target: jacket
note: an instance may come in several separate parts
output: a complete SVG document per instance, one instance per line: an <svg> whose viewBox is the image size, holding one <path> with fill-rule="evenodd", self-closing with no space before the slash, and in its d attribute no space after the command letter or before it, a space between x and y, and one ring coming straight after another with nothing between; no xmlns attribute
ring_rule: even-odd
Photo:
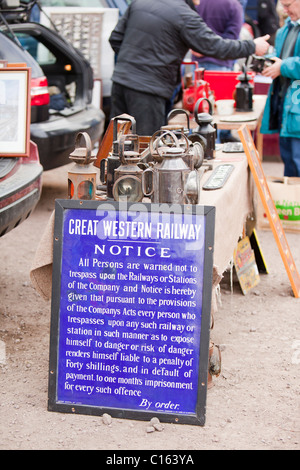
<svg viewBox="0 0 300 470"><path fill-rule="evenodd" d="M243 10L241 5L235 0L201 0L199 6L196 6L196 10L200 16L213 31L225 39L238 39L239 37L243 22ZM199 61L198 62L201 67L201 62L208 62L225 67L232 68L234 62L228 59L226 61L221 58L207 57L205 56L202 58L193 57L193 60Z"/></svg>
<svg viewBox="0 0 300 470"><path fill-rule="evenodd" d="M281 128L269 130L270 116L271 98L274 92L274 80L271 86L268 95L261 127L261 133L265 134L280 133L280 136L285 137L293 137L300 138L300 34L298 34L293 57L289 57L282 62L281 69L281 75L291 80L284 98L283 107L283 111ZM278 30L275 42L275 55L279 57L285 40L288 33L288 24L290 20L289 17L286 21L284 26Z"/></svg>
<svg viewBox="0 0 300 470"><path fill-rule="evenodd" d="M109 40L112 48L117 55L117 59L113 73L112 80L117 83L135 90L156 95L169 99L178 83L178 73L180 65L189 49L192 49L202 54L229 59L235 59L248 56L254 53L255 45L253 41L235 41L227 39L223 39L212 31L192 8L183 0L133 0L113 31Z"/></svg>
<svg viewBox="0 0 300 470"><path fill-rule="evenodd" d="M276 6L274 0L259 0L257 4L258 26L261 35L269 34L271 35L277 32L279 25L279 18L276 10Z"/></svg>

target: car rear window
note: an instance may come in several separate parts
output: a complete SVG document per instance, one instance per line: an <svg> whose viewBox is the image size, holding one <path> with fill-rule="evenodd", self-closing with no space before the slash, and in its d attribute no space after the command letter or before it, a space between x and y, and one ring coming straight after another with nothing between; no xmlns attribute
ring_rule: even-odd
<svg viewBox="0 0 300 470"><path fill-rule="evenodd" d="M56 63L56 58L54 54L42 43L33 36L29 34L23 33L19 33L15 31L15 34L25 50L28 51L31 56L37 61L39 65L43 66L44 65L51 65Z"/></svg>
<svg viewBox="0 0 300 470"><path fill-rule="evenodd" d="M33 78L39 77L44 75L39 65L29 53L21 48L2 32L0 32L0 60L5 60L11 63L26 63L28 67L31 67L32 73Z"/></svg>

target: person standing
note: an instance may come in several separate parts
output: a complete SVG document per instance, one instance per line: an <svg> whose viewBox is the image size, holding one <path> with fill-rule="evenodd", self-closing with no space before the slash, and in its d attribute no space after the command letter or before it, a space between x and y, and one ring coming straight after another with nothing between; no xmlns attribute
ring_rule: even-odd
<svg viewBox="0 0 300 470"><path fill-rule="evenodd" d="M178 71L185 55L191 49L201 54L226 59L235 59L248 56L254 53L261 55L265 54L269 46L268 41L269 35L251 40L236 40L224 39L214 33L185 0L133 0L111 34L109 42L116 55L116 63L112 77L111 116L127 113L135 118L136 122L137 133L141 135L151 135L165 124L165 118L166 104L171 97L178 82Z"/></svg>
<svg viewBox="0 0 300 470"><path fill-rule="evenodd" d="M295 177L300 177L300 0L282 0L281 5L289 15L283 27L278 30L275 41L275 49L274 64L264 69L262 73L265 77L269 77L273 79L269 92L263 117L261 128L262 134L275 133L279 133L279 140L280 152L284 165L284 176Z"/></svg>
<svg viewBox="0 0 300 470"><path fill-rule="evenodd" d="M257 4L258 26L260 35L269 34L270 36L269 44L274 45L275 36L277 31L279 27L279 17L276 9L276 5L274 0L258 0Z"/></svg>
<svg viewBox="0 0 300 470"><path fill-rule="evenodd" d="M199 6L196 6L196 10L200 16L213 31L224 39L237 39L239 38L244 19L244 14L242 6L240 2L236 0L201 0ZM192 56L192 60L197 61L199 66L207 70L227 72L233 70L234 61L229 59L225 60L221 58L203 56L193 51ZM222 130L217 132L217 141L222 143L237 140L232 135L230 130Z"/></svg>

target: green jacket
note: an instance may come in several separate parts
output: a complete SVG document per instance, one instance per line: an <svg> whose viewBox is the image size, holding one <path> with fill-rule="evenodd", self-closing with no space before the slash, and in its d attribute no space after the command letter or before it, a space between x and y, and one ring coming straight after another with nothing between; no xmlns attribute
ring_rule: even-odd
<svg viewBox="0 0 300 470"><path fill-rule="evenodd" d="M281 128L269 130L270 112L270 103L272 94L274 91L274 81L272 84L269 91L261 127L261 133L265 134L274 133L278 133L283 137L293 137L300 138L300 34L299 34L296 42L293 56L283 60L281 67L281 75L291 80L284 99L282 122ZM286 37L288 33L288 26L290 19L288 18L283 27L279 29L276 35L275 46L275 55L279 57Z"/></svg>

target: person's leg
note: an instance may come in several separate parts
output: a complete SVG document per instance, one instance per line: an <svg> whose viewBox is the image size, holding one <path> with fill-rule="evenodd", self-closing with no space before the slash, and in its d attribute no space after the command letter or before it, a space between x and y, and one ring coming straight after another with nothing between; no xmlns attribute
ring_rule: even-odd
<svg viewBox="0 0 300 470"><path fill-rule="evenodd" d="M111 100L110 119L111 119L124 113L129 114L126 103L124 93L124 88L123 86L113 82L112 86L111 95Z"/></svg>
<svg viewBox="0 0 300 470"><path fill-rule="evenodd" d="M126 93L126 101L129 112L129 114L135 117L136 121L137 134L142 135L151 136L165 124L166 118L166 108L167 100L161 97L154 95L133 90L127 88Z"/></svg>
<svg viewBox="0 0 300 470"><path fill-rule="evenodd" d="M300 139L296 138L292 138L292 162L294 166L294 175L292 176L300 177Z"/></svg>
<svg viewBox="0 0 300 470"><path fill-rule="evenodd" d="M137 134L142 135L153 135L161 126L165 125L166 114L166 99L158 96L145 93L131 89L115 83L113 82L111 98L111 117L126 113L133 117L136 121L136 126Z"/></svg>
<svg viewBox="0 0 300 470"><path fill-rule="evenodd" d="M295 177L300 177L300 139L294 138L280 137L279 141L280 147L280 153L282 160L284 164L284 176Z"/></svg>

